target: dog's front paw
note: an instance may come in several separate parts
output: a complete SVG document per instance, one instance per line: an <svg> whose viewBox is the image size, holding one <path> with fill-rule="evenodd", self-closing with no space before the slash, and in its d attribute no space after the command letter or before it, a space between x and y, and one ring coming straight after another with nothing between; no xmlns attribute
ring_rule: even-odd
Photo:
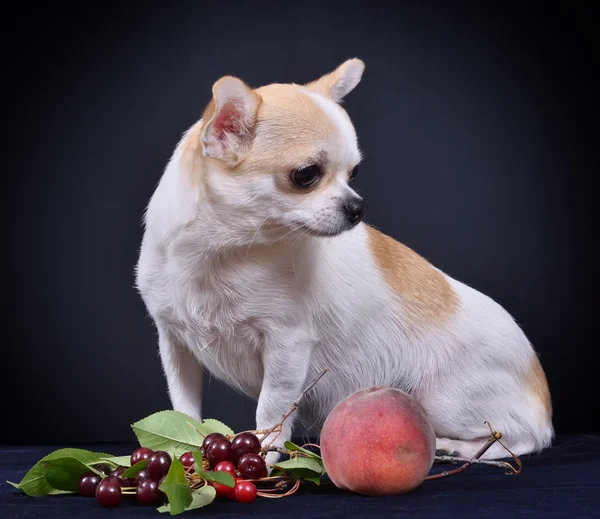
<svg viewBox="0 0 600 519"><path fill-rule="evenodd" d="M266 463L269 474L269 476L273 468L272 465L275 464L281 460L282 456L279 452L271 451L269 452L268 452L265 458Z"/></svg>
<svg viewBox="0 0 600 519"><path fill-rule="evenodd" d="M448 449L436 449L435 454L435 456L441 457L443 456L456 457L460 454L458 452Z"/></svg>

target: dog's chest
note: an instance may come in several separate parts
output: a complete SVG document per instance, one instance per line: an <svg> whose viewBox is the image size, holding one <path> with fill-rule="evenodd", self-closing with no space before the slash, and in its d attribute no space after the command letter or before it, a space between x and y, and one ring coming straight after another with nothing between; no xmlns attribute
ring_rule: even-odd
<svg viewBox="0 0 600 519"><path fill-rule="evenodd" d="M221 260L207 262L203 269L180 276L170 286L171 325L177 329L179 334L201 363L213 376L254 398L258 397L263 376L262 356L264 337L279 313L284 313L289 303L288 296L279 284L272 282L278 276L276 264L266 268L253 263L241 264Z"/></svg>

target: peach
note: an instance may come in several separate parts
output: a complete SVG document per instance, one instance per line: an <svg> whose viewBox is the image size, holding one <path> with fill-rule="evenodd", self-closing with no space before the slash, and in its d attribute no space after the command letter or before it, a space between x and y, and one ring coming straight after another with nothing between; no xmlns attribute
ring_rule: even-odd
<svg viewBox="0 0 600 519"><path fill-rule="evenodd" d="M326 419L322 428L320 438L321 455L329 477L338 488L366 495L392 495L404 493L419 487L432 467L435 455L435 435L433 427L427 417L423 408L414 397L398 389L378 386L357 391L336 405Z"/></svg>

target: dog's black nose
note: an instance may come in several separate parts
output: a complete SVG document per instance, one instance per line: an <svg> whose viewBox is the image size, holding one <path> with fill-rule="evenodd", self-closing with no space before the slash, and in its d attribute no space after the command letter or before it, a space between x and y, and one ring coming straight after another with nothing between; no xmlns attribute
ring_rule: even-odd
<svg viewBox="0 0 600 519"><path fill-rule="evenodd" d="M366 213L368 208L367 203L362 199L352 199L345 204L344 209L349 221L353 224L357 223L362 220Z"/></svg>

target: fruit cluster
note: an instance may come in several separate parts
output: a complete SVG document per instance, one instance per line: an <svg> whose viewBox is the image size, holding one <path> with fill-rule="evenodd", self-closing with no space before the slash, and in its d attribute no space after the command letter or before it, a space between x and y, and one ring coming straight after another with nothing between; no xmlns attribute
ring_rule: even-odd
<svg viewBox="0 0 600 519"><path fill-rule="evenodd" d="M105 507L117 507L121 501L124 493L131 494L135 493L138 503L145 505L157 505L166 500L166 496L159 488L167 474L172 462L171 456L165 451L153 451L147 448L138 448L132 454L130 460L132 466L143 460L147 460L147 467L139 471L135 478L127 478L122 475L128 469L124 467L119 467L113 470L108 464L97 464L93 468L104 475L104 478L93 472L89 472L83 475L79 482L79 490L81 495L87 497L95 497L99 504Z"/></svg>
<svg viewBox="0 0 600 519"><path fill-rule="evenodd" d="M167 496L160 489L169 471L172 461L171 455L164 451L154 451L143 447L135 450L131 455L130 462L132 467L143 460L147 460L146 468L140 470L134 478L124 477L127 467L112 468L107 464L101 463L92 467L102 475L95 472L87 472L79 479L79 489L81 496L94 497L101 506L113 508L119 505L124 495L135 495L139 504L156 506L166 502ZM250 480L256 480L266 477L268 473L264 458L260 455L261 443L257 436L247 431L236 435L231 441L223 434L213 433L206 436L201 449L203 462L214 472L227 472L232 476L235 482L234 488L217 482L206 482L215 488L216 496L226 496L230 499L242 503L252 502L257 497L257 488ZM186 474L190 481L194 480L196 458L193 451L180 455L179 460L186 470Z"/></svg>
<svg viewBox="0 0 600 519"><path fill-rule="evenodd" d="M218 496L226 496L238 502L250 502L255 499L257 491L256 487L250 480L256 480L267 476L268 472L265 460L260 454L261 444L256 435L248 432L243 432L236 435L232 441L220 433L214 433L207 435L203 442L202 449L205 458L212 469L217 472L222 471L230 473L234 478L236 482L233 488L217 483L212 483ZM182 458L182 465L186 465Z"/></svg>

